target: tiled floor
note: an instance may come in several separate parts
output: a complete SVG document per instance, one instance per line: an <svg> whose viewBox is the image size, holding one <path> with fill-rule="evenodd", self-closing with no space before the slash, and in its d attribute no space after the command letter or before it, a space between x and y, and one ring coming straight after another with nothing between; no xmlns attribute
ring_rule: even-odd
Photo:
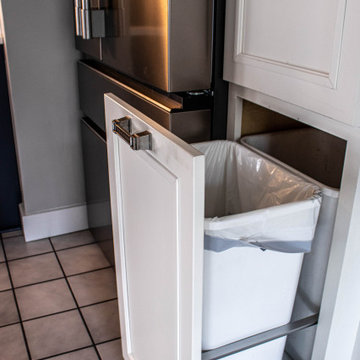
<svg viewBox="0 0 360 360"><path fill-rule="evenodd" d="M75 233L27 243L23 239L21 232L0 234L0 360L50 359L63 360L122 360L116 293L115 273L88 231Z"/></svg>

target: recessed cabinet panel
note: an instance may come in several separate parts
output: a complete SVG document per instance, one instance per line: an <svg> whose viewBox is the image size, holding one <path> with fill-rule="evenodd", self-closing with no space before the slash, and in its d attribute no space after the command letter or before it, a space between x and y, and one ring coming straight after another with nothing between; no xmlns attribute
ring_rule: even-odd
<svg viewBox="0 0 360 360"><path fill-rule="evenodd" d="M125 360L154 360L163 359L186 360L201 360L201 320L204 196L204 159L203 155L121 100L113 95L105 95L105 101L108 147L108 156L115 256L123 353ZM125 117L131 120L131 129L125 129L132 134L148 131L151 137L150 150L133 150L129 144L129 136L124 138L112 130L112 121Z"/></svg>
<svg viewBox="0 0 360 360"><path fill-rule="evenodd" d="M356 34L360 32L360 3L356 0L318 0L290 1L276 0L269 2L265 0L228 0L227 4L224 67L224 79L233 83L274 97L339 121L357 126L360 122L359 111L360 71L360 51Z"/></svg>
<svg viewBox="0 0 360 360"><path fill-rule="evenodd" d="M291 66L306 69L325 74L330 74L333 56L337 57L339 48L335 46L336 32L342 33L342 21L338 22L340 26L337 30L338 7L342 0L317 0L290 1L276 0L272 1L262 0L242 0L243 6L241 25L242 29L240 41L243 45L239 53L270 61L282 63Z"/></svg>
<svg viewBox="0 0 360 360"><path fill-rule="evenodd" d="M120 141L120 171L122 178L122 186L125 190L122 195L125 249L124 257L126 263L130 326L130 337L132 345L132 352L135 359L164 359L177 358L177 325L178 321L177 306L177 269L179 265L176 252L178 244L177 231L178 222L177 206L178 179L154 160L133 151L125 142ZM163 337L166 332L167 338L167 343L159 346L163 341Z"/></svg>

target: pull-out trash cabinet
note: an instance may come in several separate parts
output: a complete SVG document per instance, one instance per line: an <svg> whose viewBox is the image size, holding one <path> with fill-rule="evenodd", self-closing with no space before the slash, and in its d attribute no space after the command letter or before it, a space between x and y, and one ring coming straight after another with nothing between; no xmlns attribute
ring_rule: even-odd
<svg viewBox="0 0 360 360"><path fill-rule="evenodd" d="M209 350L285 324L290 321L295 296L304 252L310 252L321 201L321 197L317 186L296 176L237 143L226 141L214 141L193 145L205 155L205 212L203 322L203 350ZM282 360L286 336L228 357L230 359Z"/></svg>
<svg viewBox="0 0 360 360"><path fill-rule="evenodd" d="M344 159L346 148L346 141L313 128L303 128L262 134L245 136L241 140L241 144L276 163L280 166L309 181L318 185L322 194L322 203L317 226L312 246L312 251L304 256L303 264L293 311L292 320L294 321L310 315L319 312L323 291L335 220ZM316 327L311 327L305 330L295 333L288 338L286 349L292 357L303 360L307 360L311 358L315 335Z"/></svg>

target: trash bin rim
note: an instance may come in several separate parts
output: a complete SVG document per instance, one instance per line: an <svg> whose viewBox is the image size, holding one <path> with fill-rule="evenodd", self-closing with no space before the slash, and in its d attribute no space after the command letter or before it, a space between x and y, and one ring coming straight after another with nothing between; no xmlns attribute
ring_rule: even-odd
<svg viewBox="0 0 360 360"><path fill-rule="evenodd" d="M246 139L258 135L264 135L262 134L257 134L255 135L244 136L240 140L240 144L259 155L267 159L284 168L290 172L304 180L314 184L318 186L323 194L329 197L338 198L340 189L328 186L320 182L301 172L289 165L270 155L258 149L253 146L246 143Z"/></svg>
<svg viewBox="0 0 360 360"><path fill-rule="evenodd" d="M264 213L268 210L271 217L276 217L276 215L285 211L289 214L293 207L294 212L298 212L300 206L302 209L306 209L321 206L321 197L319 192L308 199L299 201L282 204L260 209L256 209L251 211L231 215L227 215L218 217L206 218L204 220L206 230L220 230L224 227L229 227L229 221L238 223L242 219L246 219L248 223L249 215L255 220L259 217L264 217ZM227 220L227 225L222 221L218 221L216 219ZM314 205L312 204L317 201L319 205Z"/></svg>

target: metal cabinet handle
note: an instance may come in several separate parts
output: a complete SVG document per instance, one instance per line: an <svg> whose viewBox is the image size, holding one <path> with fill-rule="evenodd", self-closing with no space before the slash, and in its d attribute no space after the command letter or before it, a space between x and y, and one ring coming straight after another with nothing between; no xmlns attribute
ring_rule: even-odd
<svg viewBox="0 0 360 360"><path fill-rule="evenodd" d="M141 133L131 134L131 119L126 116L120 119L113 120L112 125L113 123L113 132L118 135L126 141L130 146L134 150L152 150L151 137L151 133L147 131L139 132Z"/></svg>

